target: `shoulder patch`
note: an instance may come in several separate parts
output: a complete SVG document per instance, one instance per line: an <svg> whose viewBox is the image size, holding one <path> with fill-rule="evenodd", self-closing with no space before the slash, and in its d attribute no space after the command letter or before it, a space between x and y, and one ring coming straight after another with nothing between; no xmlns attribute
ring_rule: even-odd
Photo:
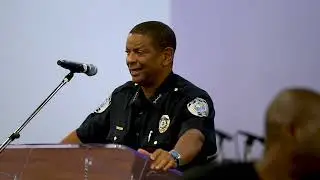
<svg viewBox="0 0 320 180"><path fill-rule="evenodd" d="M95 113L102 113L103 112L110 106L111 102L111 95L107 98L106 98L104 102L100 105L99 106L95 111Z"/></svg>
<svg viewBox="0 0 320 180"><path fill-rule="evenodd" d="M206 100L197 97L187 104L187 108L190 113L196 116L201 117L207 117L209 114L209 108L207 103Z"/></svg>

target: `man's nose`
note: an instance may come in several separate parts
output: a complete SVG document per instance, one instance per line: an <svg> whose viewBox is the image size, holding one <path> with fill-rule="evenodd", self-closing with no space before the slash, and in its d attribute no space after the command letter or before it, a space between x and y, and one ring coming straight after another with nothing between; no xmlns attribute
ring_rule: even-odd
<svg viewBox="0 0 320 180"><path fill-rule="evenodd" d="M131 53L127 53L127 59L126 57L127 61L127 64L131 64L137 62L137 58L134 53L130 52Z"/></svg>

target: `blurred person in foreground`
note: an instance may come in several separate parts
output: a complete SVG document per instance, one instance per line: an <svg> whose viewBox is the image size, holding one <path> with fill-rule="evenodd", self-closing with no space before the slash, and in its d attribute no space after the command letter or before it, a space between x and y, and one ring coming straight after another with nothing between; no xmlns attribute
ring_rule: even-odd
<svg viewBox="0 0 320 180"><path fill-rule="evenodd" d="M266 131L266 143L264 155L258 162L246 163L241 162L206 166L201 170L196 171L187 171L185 174L185 179L212 179L216 180L225 179L263 180L297 180L320 179L320 94L312 90L300 88L291 88L280 92L271 103L267 110L265 127Z"/></svg>

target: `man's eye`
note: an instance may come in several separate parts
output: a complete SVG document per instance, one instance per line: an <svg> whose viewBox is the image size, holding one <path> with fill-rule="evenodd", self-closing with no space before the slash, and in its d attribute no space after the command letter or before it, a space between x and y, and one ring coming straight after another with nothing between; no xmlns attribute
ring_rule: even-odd
<svg viewBox="0 0 320 180"><path fill-rule="evenodd" d="M135 52L138 56L142 56L146 54L146 52L144 51L138 50L140 51L135 51Z"/></svg>

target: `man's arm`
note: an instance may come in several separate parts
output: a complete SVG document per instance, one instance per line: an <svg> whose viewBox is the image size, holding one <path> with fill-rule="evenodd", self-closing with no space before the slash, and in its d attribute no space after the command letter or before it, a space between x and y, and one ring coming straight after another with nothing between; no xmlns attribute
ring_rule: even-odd
<svg viewBox="0 0 320 180"><path fill-rule="evenodd" d="M68 135L60 142L63 144L80 144L81 142L76 133L76 130L73 131Z"/></svg>
<svg viewBox="0 0 320 180"><path fill-rule="evenodd" d="M179 165L182 165L187 164L193 160L198 154L201 150L202 147L205 140L205 136L202 133L202 132L197 129L191 129L189 130L188 130L181 136L176 145L174 149L175 150L180 153L181 157L182 164Z"/></svg>
<svg viewBox="0 0 320 180"><path fill-rule="evenodd" d="M204 136L199 130L195 129L191 129L187 131L179 138L179 139L175 146L174 150L177 151L181 155L180 166L182 165L187 164L193 160L198 154L200 152L204 142L205 138ZM178 165L175 160L169 152L162 149L157 149L154 153L150 153L142 149L137 150L146 155L150 156L150 159L154 161L151 166L151 169L161 170L166 171L171 168L176 168Z"/></svg>
<svg viewBox="0 0 320 180"><path fill-rule="evenodd" d="M62 140L61 143L66 144L71 144L90 143L103 143L106 141L106 137L108 133L109 127L109 118L110 112L109 114L111 103L111 96L110 96L96 109L94 113L91 113L81 125L80 127L73 131Z"/></svg>

